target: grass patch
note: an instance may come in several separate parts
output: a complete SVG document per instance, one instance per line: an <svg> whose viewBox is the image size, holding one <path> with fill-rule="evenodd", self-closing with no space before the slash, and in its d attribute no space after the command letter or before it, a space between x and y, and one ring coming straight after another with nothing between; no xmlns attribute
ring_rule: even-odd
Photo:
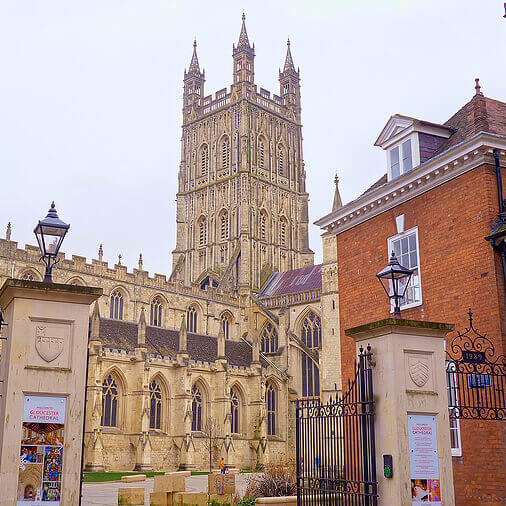
<svg viewBox="0 0 506 506"><path fill-rule="evenodd" d="M166 472L161 471L159 472L130 472L124 471L122 472L85 472L83 482L92 483L97 482L121 481L122 476L132 475L145 474L147 478L151 478L155 475L162 475ZM210 473L206 471L192 471L191 474L192 476L199 475L209 475ZM242 473L252 473L253 471L249 469L239 471Z"/></svg>
<svg viewBox="0 0 506 506"><path fill-rule="evenodd" d="M122 476L131 475L145 474L147 478L151 478L155 475L161 475L165 472L148 472L144 473L136 472L128 472L85 472L83 481L90 483L95 482L99 482L120 481Z"/></svg>

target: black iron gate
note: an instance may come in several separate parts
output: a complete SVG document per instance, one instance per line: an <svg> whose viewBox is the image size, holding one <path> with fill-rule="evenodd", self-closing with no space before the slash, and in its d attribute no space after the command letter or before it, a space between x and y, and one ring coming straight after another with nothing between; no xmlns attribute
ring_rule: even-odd
<svg viewBox="0 0 506 506"><path fill-rule="evenodd" d="M319 399L297 400L296 417L297 498L298 505L340 505L377 506L377 489L375 451L373 386L371 364L371 350L369 346L366 351L361 348L355 368L355 376L353 381L348 381L347 391L324 404Z"/></svg>
<svg viewBox="0 0 506 506"><path fill-rule="evenodd" d="M469 309L469 326L463 333L459 333L447 346L446 357L446 368L449 410L451 422L458 419L506 420L506 405L505 388L506 360L505 355L496 356L494 345L486 336L481 334L474 328L471 309Z"/></svg>

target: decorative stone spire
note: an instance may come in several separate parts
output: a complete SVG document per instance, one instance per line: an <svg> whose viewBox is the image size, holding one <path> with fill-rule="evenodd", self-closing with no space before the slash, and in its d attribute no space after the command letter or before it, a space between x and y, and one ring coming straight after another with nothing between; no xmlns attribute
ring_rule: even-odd
<svg viewBox="0 0 506 506"><path fill-rule="evenodd" d="M338 209L342 207L342 202L339 190L339 179L336 172L336 174L334 179L335 185L335 190L332 211L336 211Z"/></svg>
<svg viewBox="0 0 506 506"><path fill-rule="evenodd" d="M188 339L186 323L186 315L183 315L180 329L179 334L179 339L178 352L181 353L186 353L187 351L187 339Z"/></svg>
<svg viewBox="0 0 506 506"><path fill-rule="evenodd" d="M243 11L242 20L242 25L240 34L237 47L238 48L244 47L251 48L248 37L245 22L246 17Z"/></svg>
<svg viewBox="0 0 506 506"><path fill-rule="evenodd" d="M223 325L221 323L220 325L220 329L218 334L217 343L217 359L226 359L226 355L225 350L226 343Z"/></svg>
<svg viewBox="0 0 506 506"><path fill-rule="evenodd" d="M138 264L138 268L139 270L143 270L143 260L142 253L140 253L139 256Z"/></svg>
<svg viewBox="0 0 506 506"><path fill-rule="evenodd" d="M292 72L296 72L293 61L290 48L290 41L288 37L287 44L287 50L284 67L283 72L288 72L288 71Z"/></svg>
<svg viewBox="0 0 506 506"><path fill-rule="evenodd" d="M103 247L102 242L99 246L98 255L98 260L101 261L103 260Z"/></svg>
<svg viewBox="0 0 506 506"><path fill-rule="evenodd" d="M481 91L481 87L479 82L479 78L475 78L475 95L478 95L483 96L483 93Z"/></svg>
<svg viewBox="0 0 506 506"><path fill-rule="evenodd" d="M138 331L137 342L138 346L144 346L146 341L146 321L145 312L144 308L142 308L138 324Z"/></svg>
<svg viewBox="0 0 506 506"><path fill-rule="evenodd" d="M197 53L197 43L195 38L193 45L194 49L193 48L193 53L190 64L188 72L188 74L196 74L200 75L200 70L198 58Z"/></svg>
<svg viewBox="0 0 506 506"><path fill-rule="evenodd" d="M121 263L122 256L120 253L118 256L118 266L119 266L123 265Z"/></svg>
<svg viewBox="0 0 506 506"><path fill-rule="evenodd" d="M5 239L8 241L12 240L11 239L11 222L8 222L6 232Z"/></svg>
<svg viewBox="0 0 506 506"><path fill-rule="evenodd" d="M91 321L90 340L99 340L100 338L100 318L99 305L97 300L94 305Z"/></svg>

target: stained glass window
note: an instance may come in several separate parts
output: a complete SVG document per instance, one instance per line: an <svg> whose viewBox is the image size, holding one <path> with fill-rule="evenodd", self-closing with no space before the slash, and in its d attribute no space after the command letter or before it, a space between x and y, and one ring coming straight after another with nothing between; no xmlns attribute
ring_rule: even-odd
<svg viewBox="0 0 506 506"><path fill-rule="evenodd" d="M119 320L123 320L123 296L120 290L116 290L111 293L110 300L110 318Z"/></svg>
<svg viewBox="0 0 506 506"><path fill-rule="evenodd" d="M117 426L117 421L118 401L119 395L116 380L110 375L103 381L102 394L102 416L101 425L113 427Z"/></svg>
<svg viewBox="0 0 506 506"><path fill-rule="evenodd" d="M192 431L202 431L202 406L203 404L201 392L198 386L194 385L192 389Z"/></svg>
<svg viewBox="0 0 506 506"><path fill-rule="evenodd" d="M162 391L160 385L154 379L150 384L149 390L150 394L150 429L161 429L162 402Z"/></svg>

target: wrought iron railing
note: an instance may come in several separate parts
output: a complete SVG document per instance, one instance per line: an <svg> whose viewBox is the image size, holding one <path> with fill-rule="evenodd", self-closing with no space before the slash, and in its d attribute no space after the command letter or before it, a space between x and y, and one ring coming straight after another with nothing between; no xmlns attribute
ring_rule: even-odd
<svg viewBox="0 0 506 506"><path fill-rule="evenodd" d="M506 359L503 354L496 356L494 344L486 336L479 333L474 327L471 309L469 309L469 327L462 333L458 333L447 346L446 356L447 360L446 367L449 411L450 419L473 419L506 420L506 404L505 387Z"/></svg>
<svg viewBox="0 0 506 506"><path fill-rule="evenodd" d="M347 390L343 395L337 394L335 398L323 403L318 399L297 400L296 420L297 496L299 505L362 505L373 506L377 505L377 490L374 433L374 410L371 361L371 351L369 346L366 350L361 349L355 369L355 378L348 382Z"/></svg>

